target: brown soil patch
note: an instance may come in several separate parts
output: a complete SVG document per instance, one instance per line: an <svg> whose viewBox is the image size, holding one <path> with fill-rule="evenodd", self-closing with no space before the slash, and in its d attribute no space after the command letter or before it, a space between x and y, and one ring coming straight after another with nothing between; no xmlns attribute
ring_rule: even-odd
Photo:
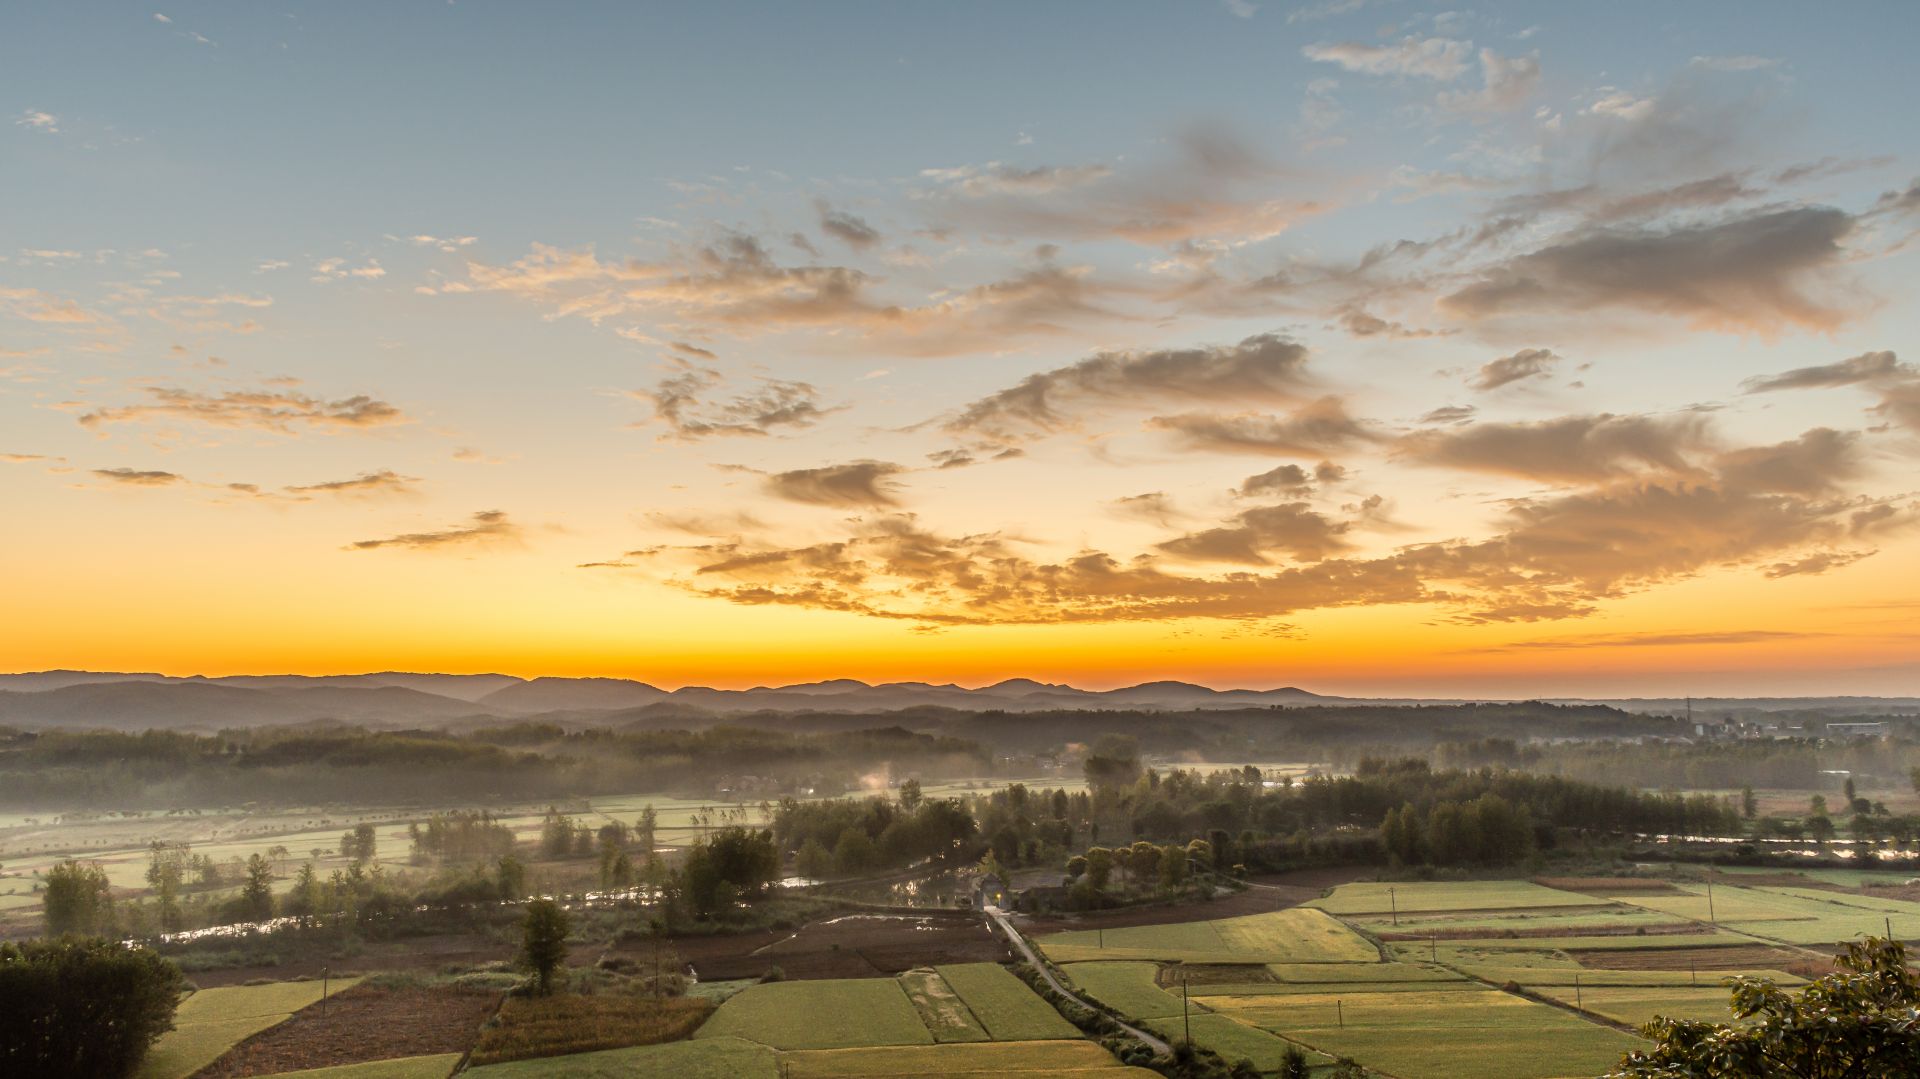
<svg viewBox="0 0 1920 1079"><path fill-rule="evenodd" d="M557 1056L673 1041L688 1038L716 1007L711 1000L692 998L652 998L622 994L559 994L542 998L517 997L508 999L500 1009L497 1022L484 1028L469 1060L476 1067L509 1061Z"/></svg>
<svg viewBox="0 0 1920 1079"><path fill-rule="evenodd" d="M1156 982L1163 986L1177 986L1184 982L1191 985L1277 982L1281 980L1262 964L1169 964L1160 968L1156 974Z"/></svg>
<svg viewBox="0 0 1920 1079"><path fill-rule="evenodd" d="M496 1010L503 996L499 992L448 988L389 988L361 985L329 998L324 1013L318 1004L294 1013L289 1019L242 1042L217 1061L196 1073L196 1079L226 1079L421 1055L464 1053L474 1044L482 1023Z"/></svg>
<svg viewBox="0 0 1920 1079"><path fill-rule="evenodd" d="M1600 893L1623 896L1650 896L1676 894L1686 894L1670 882L1637 878L1611 877L1536 877L1532 882L1543 886L1576 893Z"/></svg>
<svg viewBox="0 0 1920 1079"><path fill-rule="evenodd" d="M776 965L791 979L891 976L918 967L971 962L1007 962L1013 958L1005 942L989 930L984 919L976 915L883 917L855 915L809 923L796 931L764 932L727 936L678 938L670 942L682 963L690 965L702 980L757 978ZM644 939L615 945L610 951L643 963L651 956L650 945Z"/></svg>
<svg viewBox="0 0 1920 1079"><path fill-rule="evenodd" d="M1835 971L1831 961L1811 952L1765 945L1739 945L1725 947L1649 949L1642 951L1569 950L1569 954L1583 965L1599 969L1650 970L1720 970L1765 969L1778 970L1810 978L1822 976Z"/></svg>
<svg viewBox="0 0 1920 1079"><path fill-rule="evenodd" d="M415 971L434 972L472 969L489 962L512 960L518 951L515 945L490 943L476 934L452 933L365 942L352 957L327 956L318 948L310 955L291 956L273 966L248 966L193 972L188 977L201 988L242 984L257 979L284 981L303 976L317 980L325 967L336 977L379 972ZM287 943L288 953L299 946L294 942ZM575 948L574 962L585 949Z"/></svg>

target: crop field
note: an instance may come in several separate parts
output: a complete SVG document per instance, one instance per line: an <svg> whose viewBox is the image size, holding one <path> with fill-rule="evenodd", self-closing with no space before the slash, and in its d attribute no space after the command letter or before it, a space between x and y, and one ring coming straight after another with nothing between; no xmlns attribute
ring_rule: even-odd
<svg viewBox="0 0 1920 1079"><path fill-rule="evenodd" d="M471 1063L481 1065L675 1041L688 1037L716 1007L711 1001L700 998L657 999L608 992L594 995L558 994L545 997L510 997L503 1003L494 1021L486 1024L473 1048Z"/></svg>
<svg viewBox="0 0 1920 1079"><path fill-rule="evenodd" d="M1315 910L1297 908L1213 921L1127 927L1100 931L1076 930L1044 935L1036 941L1054 962L1136 959L1204 963L1342 963L1379 961L1379 953L1372 943L1334 918Z"/></svg>
<svg viewBox="0 0 1920 1079"><path fill-rule="evenodd" d="M1571 987L1534 988L1536 992L1571 1006L1576 1005L1585 1011L1628 1026L1639 1027L1659 1015L1680 1019L1693 1019L1723 1022L1730 1021L1729 994L1725 988L1647 987L1589 987L1583 982L1578 993Z"/></svg>
<svg viewBox="0 0 1920 1079"><path fill-rule="evenodd" d="M310 981L207 989L196 992L180 1003L175 1015L175 1029L163 1035L148 1054L138 1073L138 1079L185 1079L224 1055L228 1050L250 1036L284 1021L294 1012L321 1000L322 982ZM339 992L357 983L357 978L333 980L330 989Z"/></svg>
<svg viewBox="0 0 1920 1079"><path fill-rule="evenodd" d="M1190 1033L1194 1045L1217 1052L1230 1063L1244 1059L1251 1060L1260 1072L1269 1073L1279 1070L1292 1043L1266 1030L1236 1021L1226 1015L1209 1013L1195 1006L1184 1020L1179 1014L1144 1022L1147 1027L1176 1046ZM1307 1051L1303 1048L1311 1060L1322 1055Z"/></svg>
<svg viewBox="0 0 1920 1079"><path fill-rule="evenodd" d="M1890 922L1894 935L1909 939L1920 935L1920 903L1801 888L1750 887L1721 885L1713 889L1710 914L1719 924L1753 936L1793 944L1828 945L1863 934L1884 934ZM1687 885L1685 896L1630 897L1624 901L1698 920L1709 918L1709 900L1704 885Z"/></svg>
<svg viewBox="0 0 1920 1079"><path fill-rule="evenodd" d="M1548 1006L1495 990L1472 992L1347 993L1289 997L1280 1003L1258 998L1222 998L1208 1001L1232 1018L1282 1034L1327 1053L1346 1055L1406 1079L1468 1079L1496 1075L1509 1079L1536 1079L1597 1074L1613 1066L1638 1039Z"/></svg>
<svg viewBox="0 0 1920 1079"><path fill-rule="evenodd" d="M776 1052L763 1045L732 1037L715 1037L558 1057L530 1059L469 1069L461 1074L479 1079L630 1079L637 1076L672 1076L676 1079L780 1079Z"/></svg>
<svg viewBox="0 0 1920 1079"><path fill-rule="evenodd" d="M461 1059L461 1054L454 1053L376 1061L297 1071L276 1073L277 1079L446 1079Z"/></svg>
<svg viewBox="0 0 1920 1079"><path fill-rule="evenodd" d="M1080 1037L1080 1031L1022 981L997 964L976 963L938 967L937 972L956 993L994 1041L1069 1039Z"/></svg>
<svg viewBox="0 0 1920 1079"><path fill-rule="evenodd" d="M790 1052L780 1056L792 1079L829 1079L833 1077L858 1077L862 1079L917 1079L924 1076L961 1077L984 1079L1004 1075L1075 1079L1141 1079L1158 1074L1124 1066L1098 1044L1082 1040L978 1043L878 1049L845 1049Z"/></svg>
<svg viewBox="0 0 1920 1079"><path fill-rule="evenodd" d="M1531 934L1592 935L1686 925L1685 919L1673 914L1627 905L1498 911L1401 914L1396 918L1386 915L1348 916L1348 921L1382 934L1421 934L1436 933L1441 936L1482 931L1511 931Z"/></svg>
<svg viewBox="0 0 1920 1079"><path fill-rule="evenodd" d="M943 1043L990 1041L990 1036L979 1020L941 974L932 970L914 970L900 975L900 983L936 1042Z"/></svg>
<svg viewBox="0 0 1920 1079"><path fill-rule="evenodd" d="M1400 912L1473 911L1599 905L1612 901L1547 887L1527 881L1471 881L1463 882L1352 883L1335 888L1330 896L1305 904L1338 915L1386 914L1397 907Z"/></svg>
<svg viewBox="0 0 1920 1079"><path fill-rule="evenodd" d="M780 982L755 985L730 998L694 1035L696 1040L724 1037L745 1039L780 1049L824 1049L929 1044L935 1040L899 981L891 978Z"/></svg>
<svg viewBox="0 0 1920 1079"><path fill-rule="evenodd" d="M1180 1001L1177 993L1167 993L1156 984L1157 964L1145 961L1119 961L1115 962L1087 962L1067 964L1061 968L1073 984L1094 998L1128 1016L1144 1020L1179 1014Z"/></svg>

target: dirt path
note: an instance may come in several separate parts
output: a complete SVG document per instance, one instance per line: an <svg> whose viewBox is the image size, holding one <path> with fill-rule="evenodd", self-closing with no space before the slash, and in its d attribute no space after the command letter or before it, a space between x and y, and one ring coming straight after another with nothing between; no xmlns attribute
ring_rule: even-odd
<svg viewBox="0 0 1920 1079"><path fill-rule="evenodd" d="M1011 923L1006 914L997 907L987 906L985 911L998 925L1027 961L1056 992L1090 1010L1101 1010L1080 997L1057 979L1051 970L1036 954L1027 941ZM1169 1055L1173 1051L1168 1043L1147 1032L1116 1019L1116 1024L1127 1033L1147 1046L1157 1055Z"/></svg>

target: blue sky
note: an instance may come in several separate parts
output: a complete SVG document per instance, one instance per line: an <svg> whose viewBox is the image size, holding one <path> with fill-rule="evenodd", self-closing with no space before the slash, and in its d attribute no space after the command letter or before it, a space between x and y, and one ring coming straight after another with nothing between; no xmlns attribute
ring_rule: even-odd
<svg viewBox="0 0 1920 1079"><path fill-rule="evenodd" d="M1438 10L1387 2L845 5L16 5L0 12L0 485L34 523L4 541L12 558L56 566L25 606L50 629L14 665L174 665L181 669L544 664L675 680L821 672L1121 678L1569 691L1662 678L1825 684L1835 672L1918 689L1885 582L1919 571L1912 475L1915 194L1907 51L1920 21L1913 4L1509 4ZM406 606L410 636L302 623L280 582ZM232 617L280 628L271 650L222 622L155 644L186 583ZM126 639L110 649L62 612L78 599L128 612Z"/></svg>

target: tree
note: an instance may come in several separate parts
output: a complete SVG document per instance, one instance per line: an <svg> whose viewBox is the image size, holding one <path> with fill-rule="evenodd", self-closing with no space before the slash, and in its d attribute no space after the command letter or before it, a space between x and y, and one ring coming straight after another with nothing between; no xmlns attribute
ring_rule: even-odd
<svg viewBox="0 0 1920 1079"><path fill-rule="evenodd" d="M185 981L176 966L149 950L100 939L65 938L60 940L0 944L0 1063L7 1074L62 1079L129 1076L134 1073L154 1040L173 1027L173 1014Z"/></svg>
<svg viewBox="0 0 1920 1079"><path fill-rule="evenodd" d="M104 868L97 862L81 863L69 858L46 871L43 906L48 936L60 936L69 934L88 935L105 931L111 922L112 910L109 884Z"/></svg>
<svg viewBox="0 0 1920 1079"><path fill-rule="evenodd" d="M914 812L922 802L923 795L921 786L917 779L908 779L899 784L898 799L902 809L909 813Z"/></svg>
<svg viewBox="0 0 1920 1079"><path fill-rule="evenodd" d="M256 852L249 857L246 866L246 879L240 894L240 907L247 919L253 921L264 921L272 917L274 909L274 898L272 888L272 865L265 856Z"/></svg>
<svg viewBox="0 0 1920 1079"><path fill-rule="evenodd" d="M1309 1064L1305 1055L1297 1046L1289 1045L1285 1054L1279 1074L1279 1079L1308 1079L1310 1072Z"/></svg>
<svg viewBox="0 0 1920 1079"><path fill-rule="evenodd" d="M1741 805L1742 817L1747 820L1754 820L1757 814L1757 799L1754 789L1750 784L1742 787L1741 796Z"/></svg>
<svg viewBox="0 0 1920 1079"><path fill-rule="evenodd" d="M865 870L874 862L875 850L872 840L862 828L855 826L843 830L834 849L834 863L837 872L844 875L853 875Z"/></svg>
<svg viewBox="0 0 1920 1079"><path fill-rule="evenodd" d="M512 855L501 856L496 865L496 885L501 899L511 901L520 899L526 893L526 871L524 863Z"/></svg>
<svg viewBox="0 0 1920 1079"><path fill-rule="evenodd" d="M1086 860L1085 880L1093 890L1103 890L1107 887L1114 865L1114 852L1107 848L1095 846L1088 849L1084 856Z"/></svg>
<svg viewBox="0 0 1920 1079"><path fill-rule="evenodd" d="M816 839L809 837L801 846L795 857L795 871L798 876L811 880L820 880L831 874L833 867L833 855Z"/></svg>
<svg viewBox="0 0 1920 1079"><path fill-rule="evenodd" d="M523 924L522 961L534 973L536 993L543 995L551 993L555 973L564 962L567 952L566 939L571 929L571 918L556 902L546 899L537 899L528 903Z"/></svg>
<svg viewBox="0 0 1920 1079"><path fill-rule="evenodd" d="M374 826L369 823L362 823L344 834L340 846L340 853L356 864L363 865L373 860L377 851L377 838Z"/></svg>
<svg viewBox="0 0 1920 1079"><path fill-rule="evenodd" d="M1764 979L1737 977L1730 994L1731 1024L1658 1017L1641 1029L1655 1044L1651 1049L1627 1053L1610 1079L1667 1079L1678 1076L1719 1079L1784 1076L1826 1077L1920 1075L1920 1024L1915 1011L1920 1005L1920 980L1905 964L1905 947L1901 942L1869 937L1835 959L1841 972L1818 979L1791 995Z"/></svg>
<svg viewBox="0 0 1920 1079"><path fill-rule="evenodd" d="M650 803L644 806L634 830L635 841L644 851L649 862L653 860L657 837L658 813Z"/></svg>

